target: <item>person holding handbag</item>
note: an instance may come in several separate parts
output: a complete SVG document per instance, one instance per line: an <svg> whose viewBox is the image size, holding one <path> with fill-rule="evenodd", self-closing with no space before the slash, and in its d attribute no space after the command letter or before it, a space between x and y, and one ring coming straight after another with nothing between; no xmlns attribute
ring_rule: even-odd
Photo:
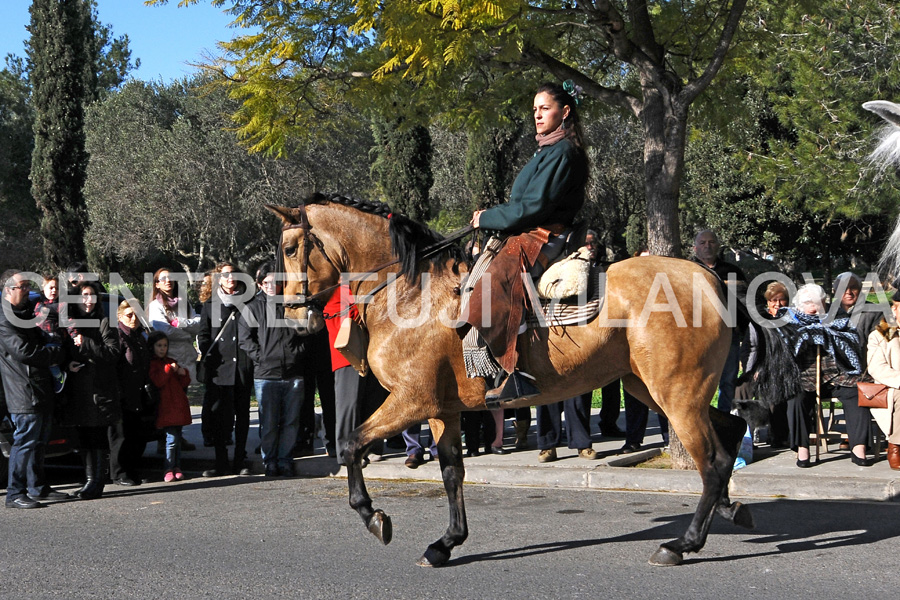
<svg viewBox="0 0 900 600"><path fill-rule="evenodd" d="M897 391L900 387L900 332L898 326L900 322L900 291L895 291L891 298L891 322L884 318L869 336L867 352L868 372L875 382L889 387L886 408L870 408L871 415L888 438L887 458L891 469L900 471L900 399L897 395Z"/></svg>
<svg viewBox="0 0 900 600"><path fill-rule="evenodd" d="M245 464L247 440L249 431L250 400L253 383L253 364L238 342L238 323L241 307L255 294L252 288L247 298L247 285L239 278L244 275L232 263L224 262L215 267L212 284L213 295L202 305L198 346L202 357L206 388L204 402L211 420L210 431L215 452L215 468L203 472L203 477L216 477L233 473L244 475L252 474ZM227 446L234 429L234 450L233 463L229 466Z"/></svg>

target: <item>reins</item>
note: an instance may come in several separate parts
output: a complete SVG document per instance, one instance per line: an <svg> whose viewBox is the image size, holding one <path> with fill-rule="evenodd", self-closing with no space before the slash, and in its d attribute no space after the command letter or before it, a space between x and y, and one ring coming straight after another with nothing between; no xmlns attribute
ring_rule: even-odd
<svg viewBox="0 0 900 600"><path fill-rule="evenodd" d="M323 306L331 296L341 285L339 282L310 296L308 292L308 272L309 258L313 248L318 248L329 264L336 270L341 271L324 250L324 245L319 238L312 233L312 227L309 223L305 205L301 204L298 208L300 215L300 222L283 226L282 228L276 267L279 274L284 272L283 236L285 231L300 229L304 231L301 261L301 302L285 302L285 306L291 308L301 307L310 304ZM442 240L427 247L421 253L420 260L426 259L444 250L476 229L471 225L467 225L451 233ZM399 263L401 258L396 258L376 266L362 274L361 280ZM385 279L365 295L357 300L356 304L369 302L373 296L386 287L393 280ZM346 310L334 315L329 315L325 318L333 318L346 312Z"/></svg>

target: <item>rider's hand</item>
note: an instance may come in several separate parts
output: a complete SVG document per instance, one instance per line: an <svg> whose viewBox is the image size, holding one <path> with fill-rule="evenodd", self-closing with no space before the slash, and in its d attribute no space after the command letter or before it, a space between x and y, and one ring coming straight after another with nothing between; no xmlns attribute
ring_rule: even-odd
<svg viewBox="0 0 900 600"><path fill-rule="evenodd" d="M474 212L473 217L471 221L471 224L476 228L480 227L479 226L480 215L485 211L483 210L479 210Z"/></svg>

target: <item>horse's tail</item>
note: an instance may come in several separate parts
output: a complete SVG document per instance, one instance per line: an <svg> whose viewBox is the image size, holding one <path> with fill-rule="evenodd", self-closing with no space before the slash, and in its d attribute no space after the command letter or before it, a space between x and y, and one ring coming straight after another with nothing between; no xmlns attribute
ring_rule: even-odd
<svg viewBox="0 0 900 600"><path fill-rule="evenodd" d="M756 402L770 409L780 403L797 395L801 390L801 376L799 368L786 340L776 327L765 327L751 320L750 334L755 353L741 379L751 383L751 396Z"/></svg>
<svg viewBox="0 0 900 600"><path fill-rule="evenodd" d="M862 103L863 108L880 116L887 123L878 133L879 143L869 156L868 161L875 166L880 175L888 169L892 172L900 163L900 105L887 101L880 100ZM893 279L900 275L900 218L898 218L893 231L879 260L877 270Z"/></svg>

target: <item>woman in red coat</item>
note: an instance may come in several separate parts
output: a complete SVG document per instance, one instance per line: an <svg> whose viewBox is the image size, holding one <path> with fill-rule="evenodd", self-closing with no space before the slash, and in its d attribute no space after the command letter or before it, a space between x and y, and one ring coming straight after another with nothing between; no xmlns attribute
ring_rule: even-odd
<svg viewBox="0 0 900 600"><path fill-rule="evenodd" d="M168 356L168 338L163 332L155 331L149 335L148 344L152 350L149 372L150 381L159 390L159 402L156 426L164 431L166 436L166 466L164 480L168 482L185 478L180 469L180 458L182 427L190 424L192 420L188 399L185 391L191 381L188 371Z"/></svg>

